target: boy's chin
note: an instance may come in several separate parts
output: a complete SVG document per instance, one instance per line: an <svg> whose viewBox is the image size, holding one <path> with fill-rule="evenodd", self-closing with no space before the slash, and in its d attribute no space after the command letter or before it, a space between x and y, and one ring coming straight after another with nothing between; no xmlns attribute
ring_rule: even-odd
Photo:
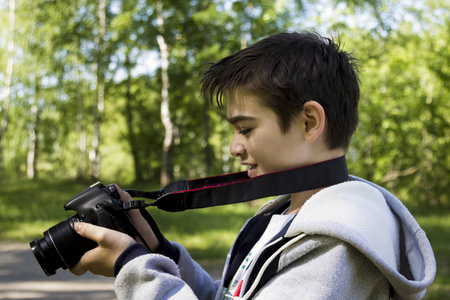
<svg viewBox="0 0 450 300"><path fill-rule="evenodd" d="M260 175L262 174L258 174L258 168L256 165L255 167L249 168L247 172L248 176L248 177L252 178Z"/></svg>

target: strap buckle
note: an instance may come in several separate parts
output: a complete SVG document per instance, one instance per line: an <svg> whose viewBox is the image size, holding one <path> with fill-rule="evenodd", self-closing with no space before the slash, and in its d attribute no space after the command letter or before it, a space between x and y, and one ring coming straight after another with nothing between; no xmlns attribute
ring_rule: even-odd
<svg viewBox="0 0 450 300"><path fill-rule="evenodd" d="M124 210L126 211L132 209L139 209L147 207L147 204L142 200L131 200L133 201L125 202L122 205Z"/></svg>

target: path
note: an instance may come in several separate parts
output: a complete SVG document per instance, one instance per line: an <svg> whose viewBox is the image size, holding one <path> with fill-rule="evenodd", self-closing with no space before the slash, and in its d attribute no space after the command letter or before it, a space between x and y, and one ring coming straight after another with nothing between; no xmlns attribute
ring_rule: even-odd
<svg viewBox="0 0 450 300"><path fill-rule="evenodd" d="M48 300L59 300L63 299L72 300L109 300L116 299L113 289L113 278L108 278L87 273L79 277L74 275L67 270L59 269L55 275L47 277L40 267L27 244L11 243L6 243L0 242L0 299L19 299ZM220 267L216 265L211 265L208 270L214 279L220 278Z"/></svg>

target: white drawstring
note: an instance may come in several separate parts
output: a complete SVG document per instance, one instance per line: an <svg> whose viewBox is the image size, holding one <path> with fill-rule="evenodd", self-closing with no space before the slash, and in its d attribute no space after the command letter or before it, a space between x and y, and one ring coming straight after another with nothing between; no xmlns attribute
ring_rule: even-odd
<svg viewBox="0 0 450 300"><path fill-rule="evenodd" d="M245 298L241 298L237 296L234 296L225 294L225 298L226 297L233 300L242 300Z"/></svg>
<svg viewBox="0 0 450 300"><path fill-rule="evenodd" d="M260 270L250 289L247 292L242 298L240 298L229 296L234 300L242 299L243 300L248 299L248 298L253 292L256 288L265 270L275 257L280 253L287 248L307 235L306 233L302 233L301 235L297 236L285 244L281 247L274 253L271 256L264 264Z"/></svg>

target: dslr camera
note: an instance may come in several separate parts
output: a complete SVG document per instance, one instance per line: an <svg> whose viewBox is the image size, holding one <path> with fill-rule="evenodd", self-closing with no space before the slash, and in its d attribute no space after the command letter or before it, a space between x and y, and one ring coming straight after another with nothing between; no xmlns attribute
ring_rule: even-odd
<svg viewBox="0 0 450 300"><path fill-rule="evenodd" d="M40 239L34 239L30 244L31 249L41 267L47 276L54 275L59 268L65 269L73 267L86 252L96 247L96 243L81 236L74 230L74 222L85 222L111 229L125 233L135 238L138 234L131 222L122 203L120 201L120 196L116 188L113 184L106 186L99 182L83 192L74 197L64 204L64 209L76 211L75 215L67 219L62 221L44 232L44 237Z"/></svg>

